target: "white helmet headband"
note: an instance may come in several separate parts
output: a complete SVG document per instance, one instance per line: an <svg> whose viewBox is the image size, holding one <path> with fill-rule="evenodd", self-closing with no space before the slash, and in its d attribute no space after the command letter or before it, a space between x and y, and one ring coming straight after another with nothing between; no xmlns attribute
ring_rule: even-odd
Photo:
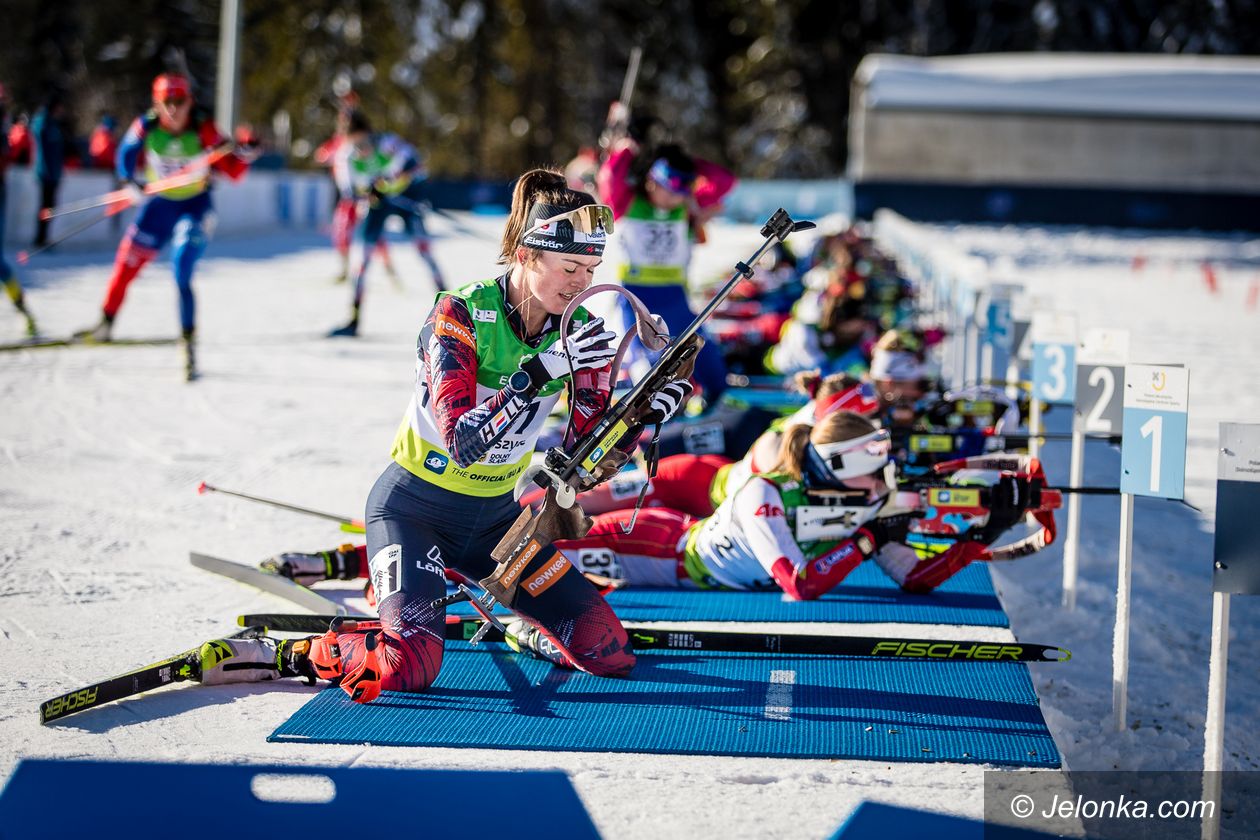
<svg viewBox="0 0 1260 840"><path fill-rule="evenodd" d="M890 434L887 429L879 429L855 439L823 444L809 443L809 447L815 452L822 463L836 479L842 480L872 474L882 470L889 462L891 455L891 445Z"/></svg>

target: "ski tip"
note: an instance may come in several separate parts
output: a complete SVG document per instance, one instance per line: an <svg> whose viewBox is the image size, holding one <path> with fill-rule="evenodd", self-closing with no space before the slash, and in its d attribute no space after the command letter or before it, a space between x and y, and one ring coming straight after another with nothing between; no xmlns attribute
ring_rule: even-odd
<svg viewBox="0 0 1260 840"><path fill-rule="evenodd" d="M1072 655L1071 651L1064 648L1056 647L1047 647L1043 652L1044 661L1051 662L1065 662L1072 659Z"/></svg>
<svg viewBox="0 0 1260 840"><path fill-rule="evenodd" d="M48 221L52 218L52 214L50 208L42 208L39 213L39 221Z"/></svg>
<svg viewBox="0 0 1260 840"><path fill-rule="evenodd" d="M202 495L212 489L205 481L201 481L197 486L196 491L198 495Z"/></svg>
<svg viewBox="0 0 1260 840"><path fill-rule="evenodd" d="M19 265L26 265L30 259L30 254L27 250L17 251L16 260Z"/></svg>

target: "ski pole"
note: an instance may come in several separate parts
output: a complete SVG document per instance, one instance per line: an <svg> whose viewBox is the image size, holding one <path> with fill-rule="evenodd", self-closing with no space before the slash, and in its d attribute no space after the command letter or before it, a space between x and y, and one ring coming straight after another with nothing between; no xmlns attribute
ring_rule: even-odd
<svg viewBox="0 0 1260 840"><path fill-rule="evenodd" d="M209 491L231 496L291 511L329 520L341 523L343 530L361 532L364 527L363 522L349 517L317 510L240 492L221 488L211 485L203 481L197 487L198 494L202 495Z"/></svg>
<svg viewBox="0 0 1260 840"><path fill-rule="evenodd" d="M30 259L43 253L79 234L106 219L118 214L131 205L129 201L125 204L110 205L103 214L74 228L39 247L29 251L23 250L16 253L16 259L19 265L27 265Z"/></svg>
<svg viewBox="0 0 1260 840"><path fill-rule="evenodd" d="M457 232L477 238L487 239L486 235L468 227L458 220L453 214L434 206L428 201L416 201L400 195L391 196L385 195L381 200L391 204L405 211L417 214L421 214L425 212L431 212L447 220Z"/></svg>
<svg viewBox="0 0 1260 840"><path fill-rule="evenodd" d="M481 239L490 239L483 233L475 230L467 226L451 213L443 209L435 207L430 202L426 201L421 204L422 208L435 214L447 220L456 231L465 235Z"/></svg>
<svg viewBox="0 0 1260 840"><path fill-rule="evenodd" d="M131 202L132 194L130 190L123 188L90 198L53 208L45 208L40 211L40 218L45 221L81 212L99 207L111 207L116 204L127 204ZM146 195L151 195L165 190L194 184L206 176L201 173L168 177L145 185L141 191Z"/></svg>
<svg viewBox="0 0 1260 840"><path fill-rule="evenodd" d="M106 206L130 197L127 189L117 189L101 195L59 205L55 207L40 209L39 219L45 221L102 206Z"/></svg>
<svg viewBox="0 0 1260 840"><path fill-rule="evenodd" d="M143 186L142 191L148 196L170 189L190 185L206 177L206 173L192 170L212 165L233 149L233 144L226 143L211 150L205 158L192 161L164 178L158 179ZM41 209L39 216L41 220L47 220L129 200L132 195L127 188L110 191L100 196L84 199L50 208Z"/></svg>

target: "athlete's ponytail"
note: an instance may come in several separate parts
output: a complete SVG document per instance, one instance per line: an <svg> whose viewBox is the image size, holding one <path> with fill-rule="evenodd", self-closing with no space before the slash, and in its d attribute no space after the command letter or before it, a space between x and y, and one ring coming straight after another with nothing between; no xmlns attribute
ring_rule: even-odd
<svg viewBox="0 0 1260 840"><path fill-rule="evenodd" d="M792 383L795 390L806 395L812 400L818 396L818 390L823 381L820 370L814 370L802 371L795 374Z"/></svg>
<svg viewBox="0 0 1260 840"><path fill-rule="evenodd" d="M823 377L820 371L815 369L796 373L793 378L792 383L795 390L813 399L820 399L849 390L855 386L860 384L860 380L846 373L834 373Z"/></svg>
<svg viewBox="0 0 1260 840"><path fill-rule="evenodd" d="M792 424L787 427L783 434L777 462L770 472L786 474L797 480L801 480L805 461L805 449L810 439L811 427L804 424Z"/></svg>
<svg viewBox="0 0 1260 840"><path fill-rule="evenodd" d="M830 443L854 439L875 431L877 427L869 420L853 412L839 411L829 415L813 427L802 424L791 424L784 431L777 464L769 471L774 473L785 474L797 480L802 480L806 454L806 445L811 442L818 444Z"/></svg>
<svg viewBox="0 0 1260 840"><path fill-rule="evenodd" d="M540 202L567 210L595 203L594 199L587 193L570 189L563 174L556 169L536 168L525 173L518 179L514 188L510 213L504 232L498 264L509 265L521 241L529 211L533 205Z"/></svg>
<svg viewBox="0 0 1260 840"><path fill-rule="evenodd" d="M846 373L829 374L819 384L815 397L821 399L845 392L861 384L860 380Z"/></svg>

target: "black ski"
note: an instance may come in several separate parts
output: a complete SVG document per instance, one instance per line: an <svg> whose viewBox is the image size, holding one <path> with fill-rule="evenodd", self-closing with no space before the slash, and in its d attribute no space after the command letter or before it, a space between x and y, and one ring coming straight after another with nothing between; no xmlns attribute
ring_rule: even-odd
<svg viewBox="0 0 1260 840"><path fill-rule="evenodd" d="M201 645L152 664L64 694L44 702L40 706L41 723L46 724L50 722L100 705L155 689L165 685L195 678L188 665L189 658L197 654ZM266 633L266 628L261 626L250 626L226 638L256 638Z"/></svg>
<svg viewBox="0 0 1260 840"><path fill-rule="evenodd" d="M1053 662L1070 660L1071 652L1061 647L1028 643L907 638L897 637L838 636L807 634L786 634L713 630L664 629L649 625L623 623L637 651L676 650L795 654L959 661ZM238 625L263 624L275 630L308 633L325 632L336 615L253 614L238 616ZM447 616L446 632L447 640L465 640L481 627L482 619L474 617ZM503 641L502 635L492 628L484 638L488 641ZM372 616L343 616L343 620L376 621Z"/></svg>
<svg viewBox="0 0 1260 840"><path fill-rule="evenodd" d="M1026 643L965 640L921 639L894 637L841 636L669 629L624 624L636 650L668 649L673 650L706 650L754 653L773 653L957 661L1054 662L1070 660L1071 652L1061 647Z"/></svg>

